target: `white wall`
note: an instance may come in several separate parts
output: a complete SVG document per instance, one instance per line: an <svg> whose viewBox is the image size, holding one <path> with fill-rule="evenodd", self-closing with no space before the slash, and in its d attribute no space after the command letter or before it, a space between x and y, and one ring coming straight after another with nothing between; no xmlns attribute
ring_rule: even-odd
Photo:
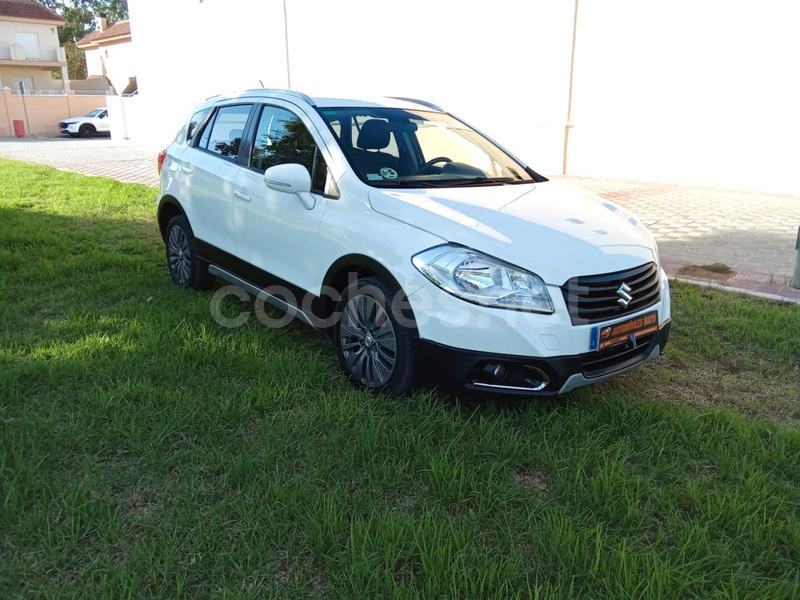
<svg viewBox="0 0 800 600"><path fill-rule="evenodd" d="M102 58L102 54L99 48L85 49L84 51L88 76L105 76L104 67L104 62Z"/></svg>
<svg viewBox="0 0 800 600"><path fill-rule="evenodd" d="M754 3L737 0L672 0L668 1L608 0L600 2L584 1L580 4L573 112L568 171L573 173L799 192L800 138L800 40L796 30L800 19L800 4L786 0L762 0Z"/></svg>
<svg viewBox="0 0 800 600"><path fill-rule="evenodd" d="M794 34L800 11L791 0L582 0L580 4L568 173L798 192L800 184L794 174L800 161L798 109L800 97L796 60L800 53L800 37ZM566 116L574 3L566 0L498 0L492 3L467 3L459 1L287 0L292 87L314 95L398 95L419 97L438 103L482 129L543 173L561 171ZM260 86L286 87L283 8L282 0L129 0L133 40L154 40L138 45L138 82L148 124L141 133L154 148L168 144L191 105L211 94Z"/></svg>
<svg viewBox="0 0 800 600"><path fill-rule="evenodd" d="M88 76L104 76L108 78L118 94L122 93L129 83L129 79L137 75L137 53L133 41L102 45L85 51Z"/></svg>
<svg viewBox="0 0 800 600"><path fill-rule="evenodd" d="M267 86L286 87L282 3L273 0L188 0L128 0L132 37L137 53L137 77L142 109L146 114L145 124L140 130L140 140L154 148L163 149L173 138L193 105L213 94L260 87L259 79Z"/></svg>
<svg viewBox="0 0 800 600"><path fill-rule="evenodd" d="M60 46L59 42L56 25L49 25L16 21L0 21L0 45L10 45L17 44L16 32L39 34L38 35L40 47L56 48Z"/></svg>

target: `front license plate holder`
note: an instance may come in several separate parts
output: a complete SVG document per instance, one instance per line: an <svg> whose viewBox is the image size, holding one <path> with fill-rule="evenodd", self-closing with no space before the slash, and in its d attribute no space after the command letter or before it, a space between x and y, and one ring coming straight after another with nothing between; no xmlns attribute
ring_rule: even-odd
<svg viewBox="0 0 800 600"><path fill-rule="evenodd" d="M613 324L594 326L591 331L590 344L590 350L601 351L621 343L634 343L642 337L658 331L658 314L656 310Z"/></svg>

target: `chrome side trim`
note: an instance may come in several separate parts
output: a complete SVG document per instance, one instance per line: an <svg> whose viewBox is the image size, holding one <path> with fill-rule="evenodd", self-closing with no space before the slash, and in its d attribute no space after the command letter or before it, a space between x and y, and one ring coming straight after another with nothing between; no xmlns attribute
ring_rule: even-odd
<svg viewBox="0 0 800 600"><path fill-rule="evenodd" d="M618 370L601 376L590 378L585 377L581 372L570 376L557 394L562 395L578 387L595 383L621 374L639 367L645 363L658 357L661 352L660 345L656 344L649 355L644 359L623 369Z"/></svg>
<svg viewBox="0 0 800 600"><path fill-rule="evenodd" d="M535 387L512 386L508 385L486 383L482 382L472 382L473 387L486 388L496 390L521 391L526 392L537 392L543 390L550 381L542 382L539 386Z"/></svg>
<svg viewBox="0 0 800 600"><path fill-rule="evenodd" d="M397 97L391 96L390 99L394 99L417 104L430 108L442 113L446 112L440 107L430 102L418 99L411 98L405 97Z"/></svg>
<svg viewBox="0 0 800 600"><path fill-rule="evenodd" d="M263 297L265 301L277 308L283 310L294 317L298 318L308 325L314 327L312 320L303 310L264 290L215 265L211 264L209 267L209 273L213 275L221 278L237 286L254 295Z"/></svg>

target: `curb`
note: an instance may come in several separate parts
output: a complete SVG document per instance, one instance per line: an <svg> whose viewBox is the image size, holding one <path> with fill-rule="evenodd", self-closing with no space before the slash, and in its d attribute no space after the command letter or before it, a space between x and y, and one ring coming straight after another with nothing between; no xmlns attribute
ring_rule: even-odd
<svg viewBox="0 0 800 600"><path fill-rule="evenodd" d="M800 305L800 298L751 290L744 288L730 286L714 282L691 278L674 276L669 276L670 280L696 285L700 287L713 289L721 291L739 293L754 297L778 302L789 303Z"/></svg>

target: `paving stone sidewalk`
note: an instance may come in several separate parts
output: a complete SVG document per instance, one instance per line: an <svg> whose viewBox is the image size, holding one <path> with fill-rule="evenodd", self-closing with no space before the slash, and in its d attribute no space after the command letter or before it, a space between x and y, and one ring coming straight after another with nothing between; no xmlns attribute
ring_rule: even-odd
<svg viewBox="0 0 800 600"><path fill-rule="evenodd" d="M800 222L800 197L787 194L767 193L656 183L571 176L553 177L589 190L622 206L643 220L658 241L662 264L670 275L682 276L687 266L721 263L732 268L734 273L726 278L694 272L694 276L714 280L725 286L800 301L800 290L790 287L796 258L795 243ZM104 138L85 139L59 138L28 139L0 138L0 157L50 165L56 168L91 175L107 176L123 181L157 185L157 153L126 141L121 142Z"/></svg>

